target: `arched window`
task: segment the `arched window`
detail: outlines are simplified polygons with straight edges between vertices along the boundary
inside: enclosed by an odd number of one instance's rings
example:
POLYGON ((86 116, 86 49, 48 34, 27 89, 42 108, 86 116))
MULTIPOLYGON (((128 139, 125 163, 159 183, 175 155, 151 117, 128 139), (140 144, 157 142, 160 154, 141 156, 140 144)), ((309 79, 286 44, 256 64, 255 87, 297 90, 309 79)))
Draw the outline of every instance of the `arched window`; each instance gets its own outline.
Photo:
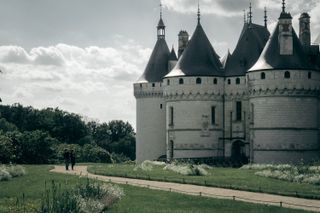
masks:
POLYGON ((179 79, 179 84, 184 84, 184 79, 182 78, 179 79))
POLYGON ((213 83, 216 84, 217 84, 217 80, 218 82, 217 78, 214 78, 213 83))
POLYGON ((312 75, 312 73, 310 72, 308 72, 308 79, 311 79, 312 75))
POLYGON ((228 84, 231 84, 231 80, 229 78, 228 80, 228 84))
POLYGON ((288 71, 286 71, 284 75, 284 78, 289 79, 290 77, 290 72, 288 71))
POLYGON ((240 84, 240 78, 236 78, 236 84, 240 84))
POLYGON ((266 77, 265 73, 263 71, 261 74, 261 79, 265 79, 266 77))
POLYGON ((170 80, 168 78, 167 83, 167 85, 170 85, 170 80))
POLYGON ((201 84, 202 82, 201 78, 197 78, 196 80, 196 84, 201 84))

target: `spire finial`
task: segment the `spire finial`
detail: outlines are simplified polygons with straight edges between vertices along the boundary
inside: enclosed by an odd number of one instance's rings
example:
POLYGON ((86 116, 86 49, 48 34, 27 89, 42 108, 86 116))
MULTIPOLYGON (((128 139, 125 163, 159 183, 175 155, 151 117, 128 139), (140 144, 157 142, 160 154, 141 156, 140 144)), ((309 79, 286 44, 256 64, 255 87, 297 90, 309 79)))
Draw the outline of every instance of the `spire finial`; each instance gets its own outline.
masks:
POLYGON ((249 12, 249 23, 252 23, 252 4, 250 1, 249 12))
POLYGON ((247 22, 246 17, 246 10, 243 10, 244 14, 244 24, 248 23, 247 22))
POLYGON ((198 23, 200 23, 200 16, 201 18, 200 9, 200 0, 198 0, 198 10, 197 14, 198 18, 198 23))
POLYGON ((265 6, 264 8, 264 23, 266 29, 267 27, 267 10, 265 6))
POLYGON ((162 19, 162 1, 160 0, 160 6, 159 4, 160 10, 160 19, 162 19))
POLYGON ((282 11, 284 14, 285 10, 285 4, 286 6, 285 0, 282 0, 282 11))

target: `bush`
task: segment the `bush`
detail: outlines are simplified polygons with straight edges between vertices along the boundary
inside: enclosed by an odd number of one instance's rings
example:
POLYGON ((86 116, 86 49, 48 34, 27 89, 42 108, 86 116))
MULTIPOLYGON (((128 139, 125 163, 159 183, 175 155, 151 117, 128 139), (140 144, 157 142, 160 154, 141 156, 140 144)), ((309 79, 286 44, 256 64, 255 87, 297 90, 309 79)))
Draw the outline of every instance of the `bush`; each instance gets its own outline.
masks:
POLYGON ((11 139, 8 137, 4 135, 0 135, 0 163, 8 163, 12 161, 13 159, 14 151, 14 147, 11 139))
POLYGON ((1 166, 0 169, 0 181, 7 181, 11 179, 12 177, 9 172, 8 172, 4 166, 1 166))
POLYGON ((108 184, 100 184, 95 182, 91 182, 87 179, 86 183, 80 183, 73 189, 66 189, 62 191, 60 187, 57 187, 53 180, 51 184, 51 189, 45 191, 45 193, 41 201, 41 206, 38 212, 41 213, 64 213, 62 212, 75 213, 81 212, 90 213, 99 213, 104 211, 110 208, 114 204, 121 199, 124 194, 122 189, 116 185, 108 184))
POLYGON ((12 178, 22 176, 26 174, 25 170, 22 166, 16 165, 11 165, 7 166, 3 165, 0 168, 0 181, 7 181, 11 179, 12 178))

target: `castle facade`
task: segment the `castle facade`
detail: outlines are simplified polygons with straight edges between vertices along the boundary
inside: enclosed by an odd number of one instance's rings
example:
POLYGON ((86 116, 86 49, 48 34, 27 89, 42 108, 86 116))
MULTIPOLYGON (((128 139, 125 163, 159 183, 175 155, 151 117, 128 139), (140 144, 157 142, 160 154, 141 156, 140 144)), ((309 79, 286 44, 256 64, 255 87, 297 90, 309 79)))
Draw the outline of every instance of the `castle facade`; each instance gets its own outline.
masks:
POLYGON ((173 48, 170 52, 165 39, 165 25, 161 16, 157 28, 157 41, 143 75, 139 79, 134 85, 134 94, 136 98, 136 110, 137 116, 136 159, 138 163, 147 160, 156 160, 164 157, 168 160, 196 158, 218 158, 259 163, 296 163, 302 161, 309 162, 319 159, 320 131, 320 58, 319 45, 311 45, 310 16, 306 13, 302 13, 299 20, 300 26, 298 37, 292 25, 292 16, 285 9, 285 1, 275 29, 270 35, 267 27, 266 14, 264 26, 252 23, 251 6, 248 19, 244 24, 239 40, 233 53, 229 53, 221 59, 214 50, 201 24, 199 11, 197 27, 190 39, 187 31, 181 31, 178 36, 179 41, 178 58, 173 48))

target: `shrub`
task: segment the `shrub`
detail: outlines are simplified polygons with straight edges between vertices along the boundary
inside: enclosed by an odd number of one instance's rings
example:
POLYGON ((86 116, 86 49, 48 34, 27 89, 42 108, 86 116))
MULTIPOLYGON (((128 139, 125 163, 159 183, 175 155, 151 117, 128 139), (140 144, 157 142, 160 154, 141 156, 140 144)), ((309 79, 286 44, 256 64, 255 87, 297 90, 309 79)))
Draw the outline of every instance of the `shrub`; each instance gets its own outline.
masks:
POLYGON ((12 177, 9 172, 8 172, 4 166, 1 166, 0 169, 0 181, 7 181, 11 179, 12 177))
POLYGON ((182 165, 172 164, 168 164, 162 169, 166 170, 170 170, 178 173, 183 175, 198 176, 204 176, 208 174, 208 172, 202 167, 198 165, 188 164, 182 165))

